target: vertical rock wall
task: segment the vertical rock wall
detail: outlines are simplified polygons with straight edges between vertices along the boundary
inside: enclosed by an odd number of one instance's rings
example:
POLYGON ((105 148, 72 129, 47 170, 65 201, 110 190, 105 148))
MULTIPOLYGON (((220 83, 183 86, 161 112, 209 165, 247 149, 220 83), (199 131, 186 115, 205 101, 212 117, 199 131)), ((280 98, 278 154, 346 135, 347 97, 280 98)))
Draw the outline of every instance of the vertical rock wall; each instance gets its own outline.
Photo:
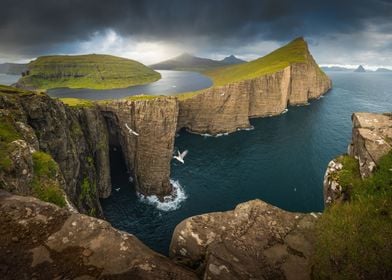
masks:
POLYGON ((129 101, 114 101, 101 106, 101 110, 111 124, 109 130, 118 134, 119 140, 129 172, 134 177, 134 181, 137 191, 145 195, 154 195, 163 196, 170 193, 171 187, 169 179, 170 173, 170 163, 173 151, 178 112, 178 103, 176 98, 157 98, 156 99, 129 101), (138 136, 128 130, 127 126, 133 130, 138 136))

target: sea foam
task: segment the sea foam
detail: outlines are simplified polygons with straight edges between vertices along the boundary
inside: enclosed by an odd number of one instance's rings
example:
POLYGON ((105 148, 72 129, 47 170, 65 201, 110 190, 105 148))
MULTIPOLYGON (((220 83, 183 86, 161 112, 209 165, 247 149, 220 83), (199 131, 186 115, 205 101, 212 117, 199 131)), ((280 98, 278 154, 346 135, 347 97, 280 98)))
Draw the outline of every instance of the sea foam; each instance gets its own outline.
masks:
POLYGON ((140 194, 138 194, 139 200, 142 202, 155 206, 158 210, 165 211, 172 211, 177 209, 180 208, 182 202, 186 200, 187 196, 184 189, 180 184, 179 181, 171 180, 170 181, 171 185, 172 184, 173 189, 171 194, 167 196, 163 197, 163 201, 160 201, 158 197, 155 195, 147 196, 140 194))

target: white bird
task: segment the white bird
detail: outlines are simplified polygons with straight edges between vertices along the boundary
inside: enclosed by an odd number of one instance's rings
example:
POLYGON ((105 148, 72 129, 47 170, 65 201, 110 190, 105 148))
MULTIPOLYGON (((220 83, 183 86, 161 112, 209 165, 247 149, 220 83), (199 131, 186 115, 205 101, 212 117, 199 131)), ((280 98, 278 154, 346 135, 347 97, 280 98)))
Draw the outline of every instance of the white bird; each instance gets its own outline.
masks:
POLYGON ((130 128, 126 122, 125 125, 128 130, 130 134, 134 134, 135 136, 139 136, 139 134, 130 128))
POLYGON ((225 94, 226 93, 222 93, 221 96, 224 96, 225 94))
POLYGON ((118 192, 120 189, 121 188, 116 188, 114 189, 118 192))
POLYGON ((184 157, 187 155, 188 151, 189 150, 186 150, 181 153, 180 152, 178 149, 177 153, 178 151, 178 155, 173 157, 173 158, 178 160, 180 162, 184 164, 184 157))
POLYGON ((134 179, 133 178, 131 175, 129 178, 129 182, 131 182, 132 183, 134 179))

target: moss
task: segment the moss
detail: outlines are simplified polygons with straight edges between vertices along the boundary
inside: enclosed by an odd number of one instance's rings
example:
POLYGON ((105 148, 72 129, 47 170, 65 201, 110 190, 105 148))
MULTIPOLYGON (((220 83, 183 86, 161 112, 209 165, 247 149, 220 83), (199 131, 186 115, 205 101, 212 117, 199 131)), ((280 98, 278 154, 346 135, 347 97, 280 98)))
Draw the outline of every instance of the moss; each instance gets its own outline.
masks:
POLYGON ((343 166, 343 168, 335 173, 334 175, 334 179, 341 185, 343 190, 346 191, 350 191, 353 185, 357 185, 361 179, 360 174, 359 168, 358 161, 352 157, 348 156, 349 155, 345 155, 338 158, 338 162, 340 162, 343 166))
POLYGON ((81 127, 79 123, 75 122, 73 122, 70 128, 71 128, 71 132, 73 136, 79 137, 83 135, 83 132, 81 127))
POLYGON ((71 107, 81 108, 86 107, 92 107, 96 104, 94 102, 89 100, 76 98, 60 98, 59 100, 63 102, 65 104, 71 107))
POLYGON ((364 180, 359 180, 359 174, 353 164, 353 159, 344 159, 349 166, 340 178, 343 182, 352 184, 349 202, 333 205, 325 211, 316 226, 316 251, 313 257, 314 273, 314 279, 388 279, 392 273, 392 158, 392 151, 381 159, 377 169, 372 176, 364 180))
POLYGON ((79 201, 80 203, 85 202, 89 205, 91 206, 93 203, 93 202, 92 198, 95 197, 96 192, 96 188, 95 184, 90 182, 89 178, 85 177, 82 182, 81 187, 81 192, 79 197, 79 201))
POLYGON ((57 178, 59 171, 58 165, 49 154, 39 151, 32 153, 33 163, 34 175, 32 184, 33 194, 40 199, 47 202, 53 203, 61 207, 65 207, 65 199, 58 180, 57 178))
POLYGON ((104 89, 123 88, 153 82, 159 79, 161 74, 136 61, 128 59, 107 55, 94 55, 60 56, 43 56, 27 64, 31 74, 20 79, 19 83, 24 85, 42 89, 59 88, 59 87, 78 88, 104 89))
POLYGON ((9 155, 10 151, 9 150, 9 144, 13 141, 21 138, 20 137, 20 136, 14 125, 14 123, 13 119, 9 116, 0 116, 0 171, 4 170, 8 170, 12 167, 12 162, 9 155))

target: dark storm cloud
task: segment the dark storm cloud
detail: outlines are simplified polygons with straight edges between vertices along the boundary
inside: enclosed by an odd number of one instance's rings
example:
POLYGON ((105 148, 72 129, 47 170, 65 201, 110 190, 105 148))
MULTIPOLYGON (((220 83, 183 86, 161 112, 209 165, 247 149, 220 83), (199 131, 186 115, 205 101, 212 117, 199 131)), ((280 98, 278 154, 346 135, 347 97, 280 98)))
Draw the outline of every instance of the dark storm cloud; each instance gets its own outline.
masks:
POLYGON ((227 40, 233 44, 240 44, 245 40, 263 39, 267 40, 286 41, 300 35, 309 36, 328 33, 343 33, 356 32, 364 28, 370 23, 382 26, 385 32, 391 33, 391 25, 385 25, 392 17, 392 7, 390 1, 373 0, 363 1, 345 0, 318 1, 268 0, 157 0, 55 0, 0 0, 0 51, 17 50, 34 53, 55 48, 58 44, 69 43, 79 40, 85 40, 95 32, 111 28, 123 36, 133 36, 157 40, 179 40, 183 38, 195 38, 202 36, 215 43, 227 40))

